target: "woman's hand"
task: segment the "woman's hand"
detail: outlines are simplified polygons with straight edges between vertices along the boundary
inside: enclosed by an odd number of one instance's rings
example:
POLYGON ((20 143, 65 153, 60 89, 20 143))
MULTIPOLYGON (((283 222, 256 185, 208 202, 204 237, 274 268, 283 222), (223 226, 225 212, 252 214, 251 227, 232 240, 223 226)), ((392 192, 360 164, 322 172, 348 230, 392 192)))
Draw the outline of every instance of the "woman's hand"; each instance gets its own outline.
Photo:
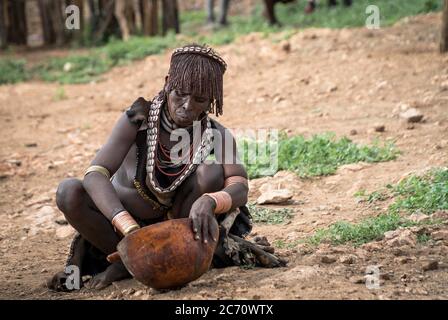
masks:
POLYGON ((192 227, 195 234, 195 240, 199 240, 202 237, 204 244, 211 240, 216 241, 215 235, 219 234, 218 227, 214 213, 214 209, 216 205, 214 200, 207 196, 201 196, 194 202, 191 208, 189 217, 192 219, 192 227))

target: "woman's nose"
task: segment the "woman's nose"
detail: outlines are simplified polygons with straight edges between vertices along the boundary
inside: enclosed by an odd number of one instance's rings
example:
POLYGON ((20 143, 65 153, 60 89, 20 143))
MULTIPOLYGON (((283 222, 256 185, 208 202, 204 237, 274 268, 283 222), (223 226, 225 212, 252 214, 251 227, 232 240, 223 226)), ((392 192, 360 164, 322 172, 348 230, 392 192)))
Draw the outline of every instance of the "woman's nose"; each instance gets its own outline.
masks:
POLYGON ((191 109, 191 98, 190 96, 186 96, 184 101, 183 106, 182 106, 184 110, 190 111, 191 109))

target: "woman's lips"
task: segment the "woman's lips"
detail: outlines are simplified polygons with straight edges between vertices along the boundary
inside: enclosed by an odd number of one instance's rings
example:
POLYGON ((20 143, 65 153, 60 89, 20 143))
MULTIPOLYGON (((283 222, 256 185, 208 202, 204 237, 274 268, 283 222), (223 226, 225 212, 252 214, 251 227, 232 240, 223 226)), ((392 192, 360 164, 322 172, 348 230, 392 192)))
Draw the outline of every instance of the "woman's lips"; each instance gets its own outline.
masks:
POLYGON ((190 120, 188 116, 186 114, 176 113, 177 118, 180 118, 181 120, 188 121, 190 120))

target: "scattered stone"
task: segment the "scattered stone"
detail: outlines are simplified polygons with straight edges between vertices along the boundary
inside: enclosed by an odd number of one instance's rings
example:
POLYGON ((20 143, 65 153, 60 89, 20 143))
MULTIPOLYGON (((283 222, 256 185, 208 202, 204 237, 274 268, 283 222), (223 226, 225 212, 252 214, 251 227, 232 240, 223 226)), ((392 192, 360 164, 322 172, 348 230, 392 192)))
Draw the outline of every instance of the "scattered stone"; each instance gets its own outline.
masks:
POLYGON ((130 295, 132 295, 137 291, 133 288, 131 288, 127 290, 127 294, 130 295))
POLYGON ((330 85, 327 91, 327 92, 331 93, 329 92, 334 92, 338 90, 338 86, 336 85, 330 85))
POLYGON ((349 279, 350 282, 356 284, 364 284, 365 282, 365 278, 360 276, 354 276, 349 279))
POLYGON ((392 247, 411 246, 411 247, 415 246, 417 242, 417 238, 415 234, 410 230, 406 229, 398 229, 394 231, 385 232, 384 237, 388 246, 392 247))
POLYGON ((384 132, 385 130, 385 125, 383 124, 375 124, 374 127, 375 132, 384 132))
POLYGON ((393 277, 393 273, 381 273, 380 275, 380 279, 385 280, 391 280, 393 277))
POLYGON ((8 159, 10 160, 6 160, 6 162, 17 166, 20 167, 22 163, 20 160, 12 159, 8 159))
POLYGON ((278 103, 284 100, 285 99, 281 96, 277 96, 273 99, 273 103, 278 103))
POLYGON ((27 143, 26 142, 25 147, 37 147, 37 143, 27 143))
POLYGON ((45 268, 41 270, 41 273, 46 273, 49 271, 45 268))
POLYGON ((329 256, 322 256, 321 258, 321 262, 327 264, 331 264, 335 262, 336 262, 336 258, 329 256))
POLYGON ((339 260, 341 263, 350 265, 351 264, 355 264, 357 261, 358 257, 356 255, 350 254, 349 255, 345 255, 340 257, 339 260))
POLYGON ((436 231, 431 234, 431 237, 435 240, 448 240, 448 230, 439 230, 441 231, 436 231))
POLYGON ((426 272, 427 271, 437 270, 439 266, 439 265, 438 261, 434 260, 426 262, 422 267, 422 270, 426 272))
POLYGON ((68 225, 68 222, 64 219, 66 218, 59 218, 55 220, 55 223, 59 225, 68 225))
POLYGON ((448 211, 440 210, 432 214, 432 218, 444 221, 448 220, 448 211))
POLYGON ((410 108, 405 111, 400 113, 400 117, 410 123, 415 123, 420 122, 423 118, 423 114, 418 110, 414 108, 410 108))
POLYGON ((282 50, 286 52, 287 53, 289 53, 291 50, 291 46, 290 42, 286 41, 284 41, 281 45, 282 50))
POLYGON ((400 264, 406 264, 410 262, 411 260, 412 262, 412 259, 408 257, 403 257, 399 259, 400 264))
POLYGON ((272 189, 274 190, 269 190, 264 192, 258 197, 257 202, 259 204, 281 204, 286 202, 292 198, 293 194, 290 190, 286 189, 272 189))
POLYGON ((370 252, 374 251, 378 251, 382 249, 383 247, 381 243, 377 242, 372 242, 370 243, 365 244, 361 247, 365 250, 370 252))
POLYGON ((60 239, 62 239, 70 237, 74 235, 75 231, 70 225, 66 225, 68 226, 62 226, 56 229, 56 237, 60 239))

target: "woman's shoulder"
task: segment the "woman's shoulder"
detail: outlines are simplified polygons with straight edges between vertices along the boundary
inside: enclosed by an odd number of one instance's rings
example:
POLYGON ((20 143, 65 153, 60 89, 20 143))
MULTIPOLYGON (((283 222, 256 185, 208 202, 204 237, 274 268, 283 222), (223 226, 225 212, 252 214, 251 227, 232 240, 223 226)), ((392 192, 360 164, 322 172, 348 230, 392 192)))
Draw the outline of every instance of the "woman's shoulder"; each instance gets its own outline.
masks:
POLYGON ((143 98, 144 97, 140 97, 134 101, 132 105, 125 110, 125 112, 130 122, 140 127, 147 122, 147 120, 149 113, 151 105, 151 101, 148 101, 143 98))

